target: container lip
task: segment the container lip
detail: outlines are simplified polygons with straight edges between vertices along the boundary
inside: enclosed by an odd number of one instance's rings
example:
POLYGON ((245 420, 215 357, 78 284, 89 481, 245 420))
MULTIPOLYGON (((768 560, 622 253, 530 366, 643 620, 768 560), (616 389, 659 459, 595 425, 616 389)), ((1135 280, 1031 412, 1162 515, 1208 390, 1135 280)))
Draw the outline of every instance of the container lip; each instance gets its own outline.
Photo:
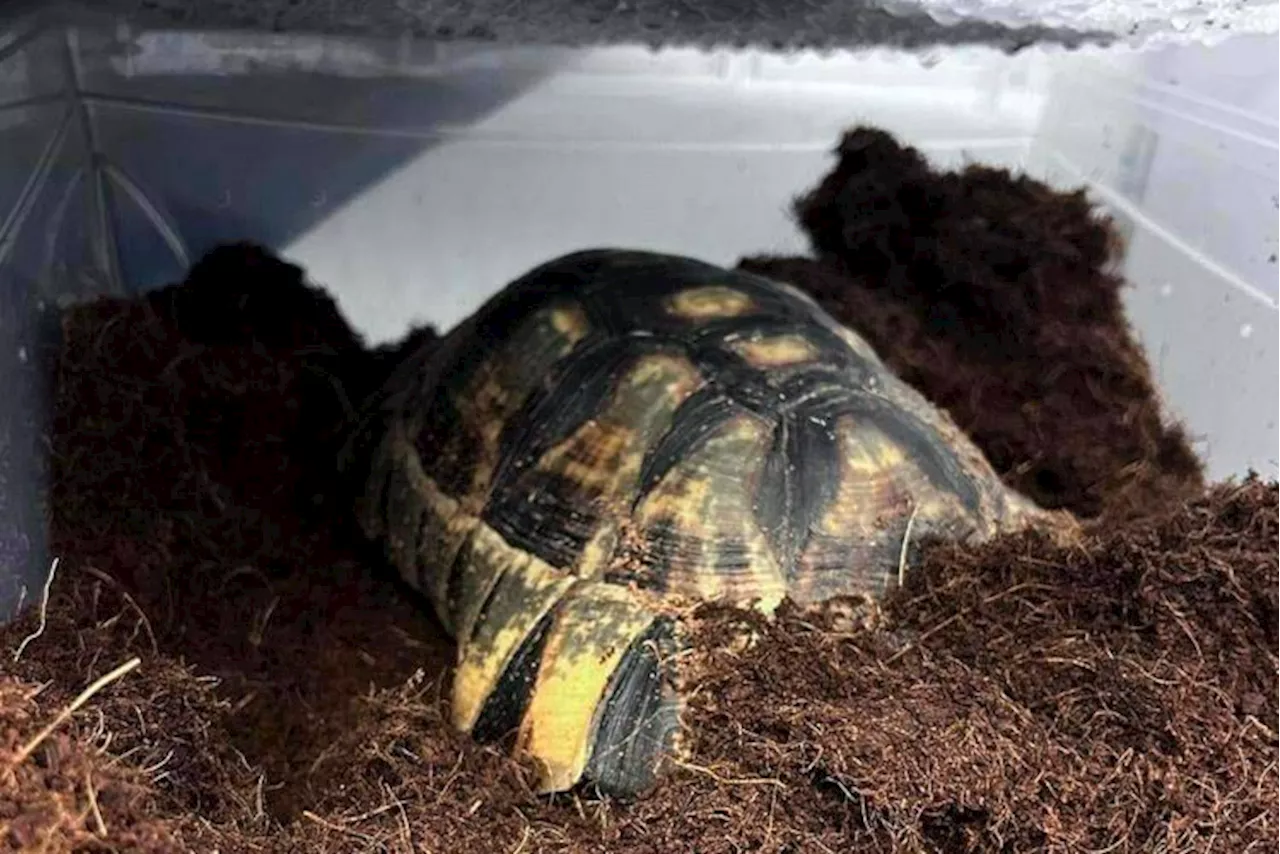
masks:
POLYGON ((961 8, 959 13, 915 0, 813 0, 804 4, 775 0, 746 4, 718 3, 707 9, 681 0, 592 0, 551 0, 541 3, 512 4, 506 0, 471 0, 447 4, 406 4, 392 0, 347 0, 341 3, 307 4, 250 4, 229 0, 189 3, 173 0, 141 4, 133 0, 64 1, 49 9, 31 0, 21 0, 15 12, 58 16, 67 23, 95 22, 126 29, 220 33, 234 37, 252 34, 288 41, 297 38, 370 38, 397 44, 405 41, 579 47, 632 44, 655 48, 691 47, 704 50, 728 47, 751 47, 771 51, 865 49, 881 47, 913 52, 963 45, 985 45, 1010 54, 1037 45, 1078 46, 1113 43, 1123 32, 1088 26, 1047 25, 1032 18, 999 20, 963 8, 963 0, 948 0, 961 8))
MULTIPOLYGON (((370 39, 396 45, 466 44, 583 47, 632 44, 655 48, 691 47, 701 50, 748 47, 774 52, 888 49, 917 53, 964 45, 984 45, 1011 54, 1033 47, 1151 48, 1187 44, 1213 45, 1240 35, 1280 33, 1280 11, 1271 0, 899 0, 815 0, 802 4, 779 0, 701 8, 684 0, 588 0, 547 0, 541 3, 512 4, 506 0, 464 0, 448 4, 406 4, 397 0, 353 0, 320 4, 248 4, 234 0, 210 0, 200 3, 166 0, 143 4, 130 0, 63 0, 53 3, 36 0, 10 0, 0 18, 0 47, 6 23, 28 17, 66 22, 106 24, 119 30, 206 32, 236 39, 258 36, 285 42, 301 39, 370 39)), ((354 69, 362 61, 348 59, 354 69)))

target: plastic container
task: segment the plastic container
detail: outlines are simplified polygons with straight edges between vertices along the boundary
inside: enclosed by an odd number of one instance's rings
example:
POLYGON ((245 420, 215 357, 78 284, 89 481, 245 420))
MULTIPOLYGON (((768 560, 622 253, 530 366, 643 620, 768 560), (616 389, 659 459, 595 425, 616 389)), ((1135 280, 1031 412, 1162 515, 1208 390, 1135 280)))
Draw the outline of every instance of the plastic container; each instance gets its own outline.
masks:
POLYGON ((1252 469, 1277 475, 1277 42, 1275 36, 1244 36, 1209 47, 1165 47, 1151 52, 1031 50, 1013 57, 972 46, 917 56, 882 50, 859 54, 781 56, 749 51, 511 48, 389 40, 138 30, 112 25, 37 29, 15 18, 0 37, 0 384, 0 615, 33 598, 47 570, 42 520, 45 390, 40 355, 48 341, 39 309, 98 294, 135 292, 175 280, 189 263, 219 240, 248 238, 271 244, 334 292, 352 322, 372 343, 397 338, 414 322, 451 326, 519 272, 558 253, 591 245, 618 244, 682 252, 730 265, 746 253, 807 250, 789 214, 790 200, 825 173, 841 130, 859 122, 882 126, 944 165, 976 160, 1020 168, 1064 187, 1083 185, 1125 223, 1130 314, 1151 355, 1172 410, 1199 436, 1214 479, 1252 469))

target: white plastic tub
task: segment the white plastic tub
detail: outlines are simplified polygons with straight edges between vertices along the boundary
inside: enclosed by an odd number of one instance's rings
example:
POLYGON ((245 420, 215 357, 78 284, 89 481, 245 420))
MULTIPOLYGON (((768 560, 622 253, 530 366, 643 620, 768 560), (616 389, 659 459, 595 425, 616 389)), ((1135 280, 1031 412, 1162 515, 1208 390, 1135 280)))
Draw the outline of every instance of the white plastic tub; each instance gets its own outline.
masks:
POLYGON ((113 25, 33 30, 17 20, 0 39, 0 379, 6 394, 0 428, 0 583, 0 614, 43 574, 40 476, 42 392, 38 381, 36 308, 70 299, 145 289, 175 280, 189 262, 220 240, 249 238, 273 245, 334 291, 353 324, 374 343, 395 338, 420 321, 449 327, 519 272, 556 254, 590 245, 619 244, 682 252, 731 265, 743 254, 808 249, 788 213, 791 200, 831 167, 829 152, 844 128, 859 122, 882 126, 945 166, 976 160, 1019 168, 1065 187, 1084 185, 1125 224, 1130 311, 1173 410, 1198 435, 1212 478, 1254 470, 1277 475, 1277 42, 1275 36, 1245 36, 1210 47, 1169 47, 1149 52, 1033 50, 1011 57, 988 49, 960 48, 919 57, 888 52, 783 57, 755 52, 642 49, 520 49, 420 42, 138 30, 113 25))

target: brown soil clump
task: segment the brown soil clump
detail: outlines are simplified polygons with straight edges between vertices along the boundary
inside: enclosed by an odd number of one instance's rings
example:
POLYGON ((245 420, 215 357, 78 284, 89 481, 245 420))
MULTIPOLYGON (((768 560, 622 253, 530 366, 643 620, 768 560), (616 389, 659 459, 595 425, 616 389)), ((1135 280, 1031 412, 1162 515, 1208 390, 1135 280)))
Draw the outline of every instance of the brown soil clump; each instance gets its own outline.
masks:
POLYGON ((1202 466, 1181 428, 1164 418, 1146 357, 1129 326, 1121 300, 1124 280, 1107 270, 1118 254, 1118 236, 1108 220, 1097 215, 1082 192, 1062 194, 1031 178, 979 165, 948 173, 934 172, 917 150, 902 146, 883 131, 859 128, 847 134, 837 148, 838 166, 795 206, 819 258, 750 258, 743 267, 790 281, 812 293, 835 316, 864 335, 898 374, 948 411, 985 452, 1006 480, 1045 506, 1068 509, 1086 518, 1106 513, 1115 519, 1196 495, 1203 487, 1202 466))
MULTIPOLYGON (((959 177, 907 171, 882 148, 884 174, 909 175, 893 199, 924 193, 938 205, 900 204, 877 244, 898 253, 854 279, 834 259, 752 261, 789 270, 971 429, 1009 478, 1047 503, 1111 515, 1076 543, 1058 546, 1033 533, 974 548, 928 545, 907 587, 887 601, 880 629, 849 629, 829 614, 785 611, 772 623, 710 606, 695 624, 688 719, 691 753, 650 797, 632 804, 530 793, 526 768, 449 730, 443 696, 453 652, 421 601, 400 587, 350 531, 349 486, 337 478, 333 462, 359 402, 394 363, 396 348, 369 351, 301 271, 250 245, 227 247, 201 261, 185 284, 133 301, 103 301, 67 310, 57 379, 52 540, 60 561, 46 601, 0 632, 6 663, 0 682, 0 851, 441 852, 760 852, 1274 851, 1277 845, 1277 485, 1253 479, 1206 488, 1179 432, 1161 422, 1142 355, 1127 335, 1100 252, 1068 264, 1097 228, 1077 201, 992 173, 959 177), (965 274, 930 291, 894 270, 912 251, 965 274), (1053 419, 1078 420, 1085 436, 1110 423, 1115 444, 1087 448, 1053 419), (1008 270, 977 254, 981 240, 1014 242, 1008 270), (989 342, 961 327, 984 315, 1004 323, 989 342), (915 249, 902 245, 902 214, 923 217, 915 249), (1043 375, 1064 362, 1084 379, 1032 379, 1037 358, 1043 375), (721 643, 745 624, 756 636, 749 648, 721 643), (941 323, 930 304, 965 319, 941 323)), ((844 242, 856 246, 853 202, 836 199, 844 242)), ((847 157, 826 187, 853 183, 847 157)), ((867 203, 867 234, 887 215, 867 203)))
MULTIPOLYGON (((143 656, 143 673, 124 677, 151 692, 182 693, 164 682, 177 666, 219 679, 218 694, 232 705, 231 722, 215 743, 232 754, 225 764, 203 747, 195 753, 228 770, 252 763, 267 780, 258 809, 291 810, 292 780, 347 726, 347 704, 381 678, 398 685, 421 664, 447 660, 448 652, 421 611, 352 549, 334 461, 354 409, 380 378, 387 352, 369 352, 352 333, 327 295, 302 283, 301 271, 249 245, 217 249, 194 268, 189 282, 133 301, 105 300, 72 309, 65 316, 54 419, 51 546, 62 557, 48 611, 54 617, 15 669, 25 680, 63 686, 39 696, 54 704, 79 687, 69 674, 82 674, 84 683, 133 651, 143 656)), ((130 708, 112 748, 141 735, 130 708)), ((204 727, 224 716, 195 706, 184 723, 204 727)), ((204 769, 180 785, 208 786, 217 777, 204 769)), ((179 776, 170 760, 166 780, 179 776)))

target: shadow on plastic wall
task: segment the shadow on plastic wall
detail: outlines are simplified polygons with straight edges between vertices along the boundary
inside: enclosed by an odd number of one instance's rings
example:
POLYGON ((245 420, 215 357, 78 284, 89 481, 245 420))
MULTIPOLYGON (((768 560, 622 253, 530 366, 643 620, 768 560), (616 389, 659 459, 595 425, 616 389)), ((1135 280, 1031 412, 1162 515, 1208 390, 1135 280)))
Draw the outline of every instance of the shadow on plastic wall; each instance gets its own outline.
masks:
POLYGON ((99 150, 111 170, 120 169, 139 190, 132 193, 117 179, 111 208, 124 277, 143 289, 173 279, 175 260, 182 266, 220 241, 248 238, 272 247, 283 247, 354 197, 449 136, 436 131, 440 126, 465 127, 519 94, 531 83, 526 77, 489 72, 433 81, 429 86, 392 80, 380 82, 298 75, 219 81, 215 99, 235 104, 229 109, 180 105, 181 91, 204 93, 211 84, 207 78, 177 77, 145 88, 162 91, 140 97, 127 92, 132 86, 88 93, 99 150), (273 119, 271 110, 295 115, 273 119), (178 239, 165 238, 169 225, 178 239))
POLYGON ((0 407, 0 623, 13 619, 27 604, 38 603, 43 582, 52 565, 48 549, 47 505, 49 466, 47 438, 51 421, 51 373, 58 342, 58 322, 52 312, 38 310, 29 300, 30 286, 9 276, 0 275, 0 388, 4 397, 0 407))
MULTIPOLYGON (((52 219, 30 225, 38 231, 61 231, 64 218, 87 214, 115 247, 119 270, 110 284, 129 290, 146 289, 171 281, 202 253, 223 240, 251 239, 272 247, 283 246, 407 161, 450 139, 540 82, 559 62, 553 53, 523 64, 470 61, 466 52, 424 43, 410 49, 393 43, 271 38, 252 34, 219 35, 165 31, 127 34, 104 26, 48 29, 14 52, 0 66, 0 76, 27 81, 27 91, 16 91, 6 100, 21 103, 49 99, 54 103, 23 106, 26 121, 0 125, 0 145, 7 134, 30 136, 31 126, 58 124, 50 113, 69 111, 72 126, 51 157, 56 163, 65 149, 80 145, 84 150, 57 169, 70 169, 68 196, 52 219), (72 98, 48 99, 61 82, 72 98)), ((31 138, 2 169, 21 174, 0 178, 0 187, 35 173, 45 150, 31 138)), ((20 271, 39 280, 50 276, 41 259, 20 271)))

